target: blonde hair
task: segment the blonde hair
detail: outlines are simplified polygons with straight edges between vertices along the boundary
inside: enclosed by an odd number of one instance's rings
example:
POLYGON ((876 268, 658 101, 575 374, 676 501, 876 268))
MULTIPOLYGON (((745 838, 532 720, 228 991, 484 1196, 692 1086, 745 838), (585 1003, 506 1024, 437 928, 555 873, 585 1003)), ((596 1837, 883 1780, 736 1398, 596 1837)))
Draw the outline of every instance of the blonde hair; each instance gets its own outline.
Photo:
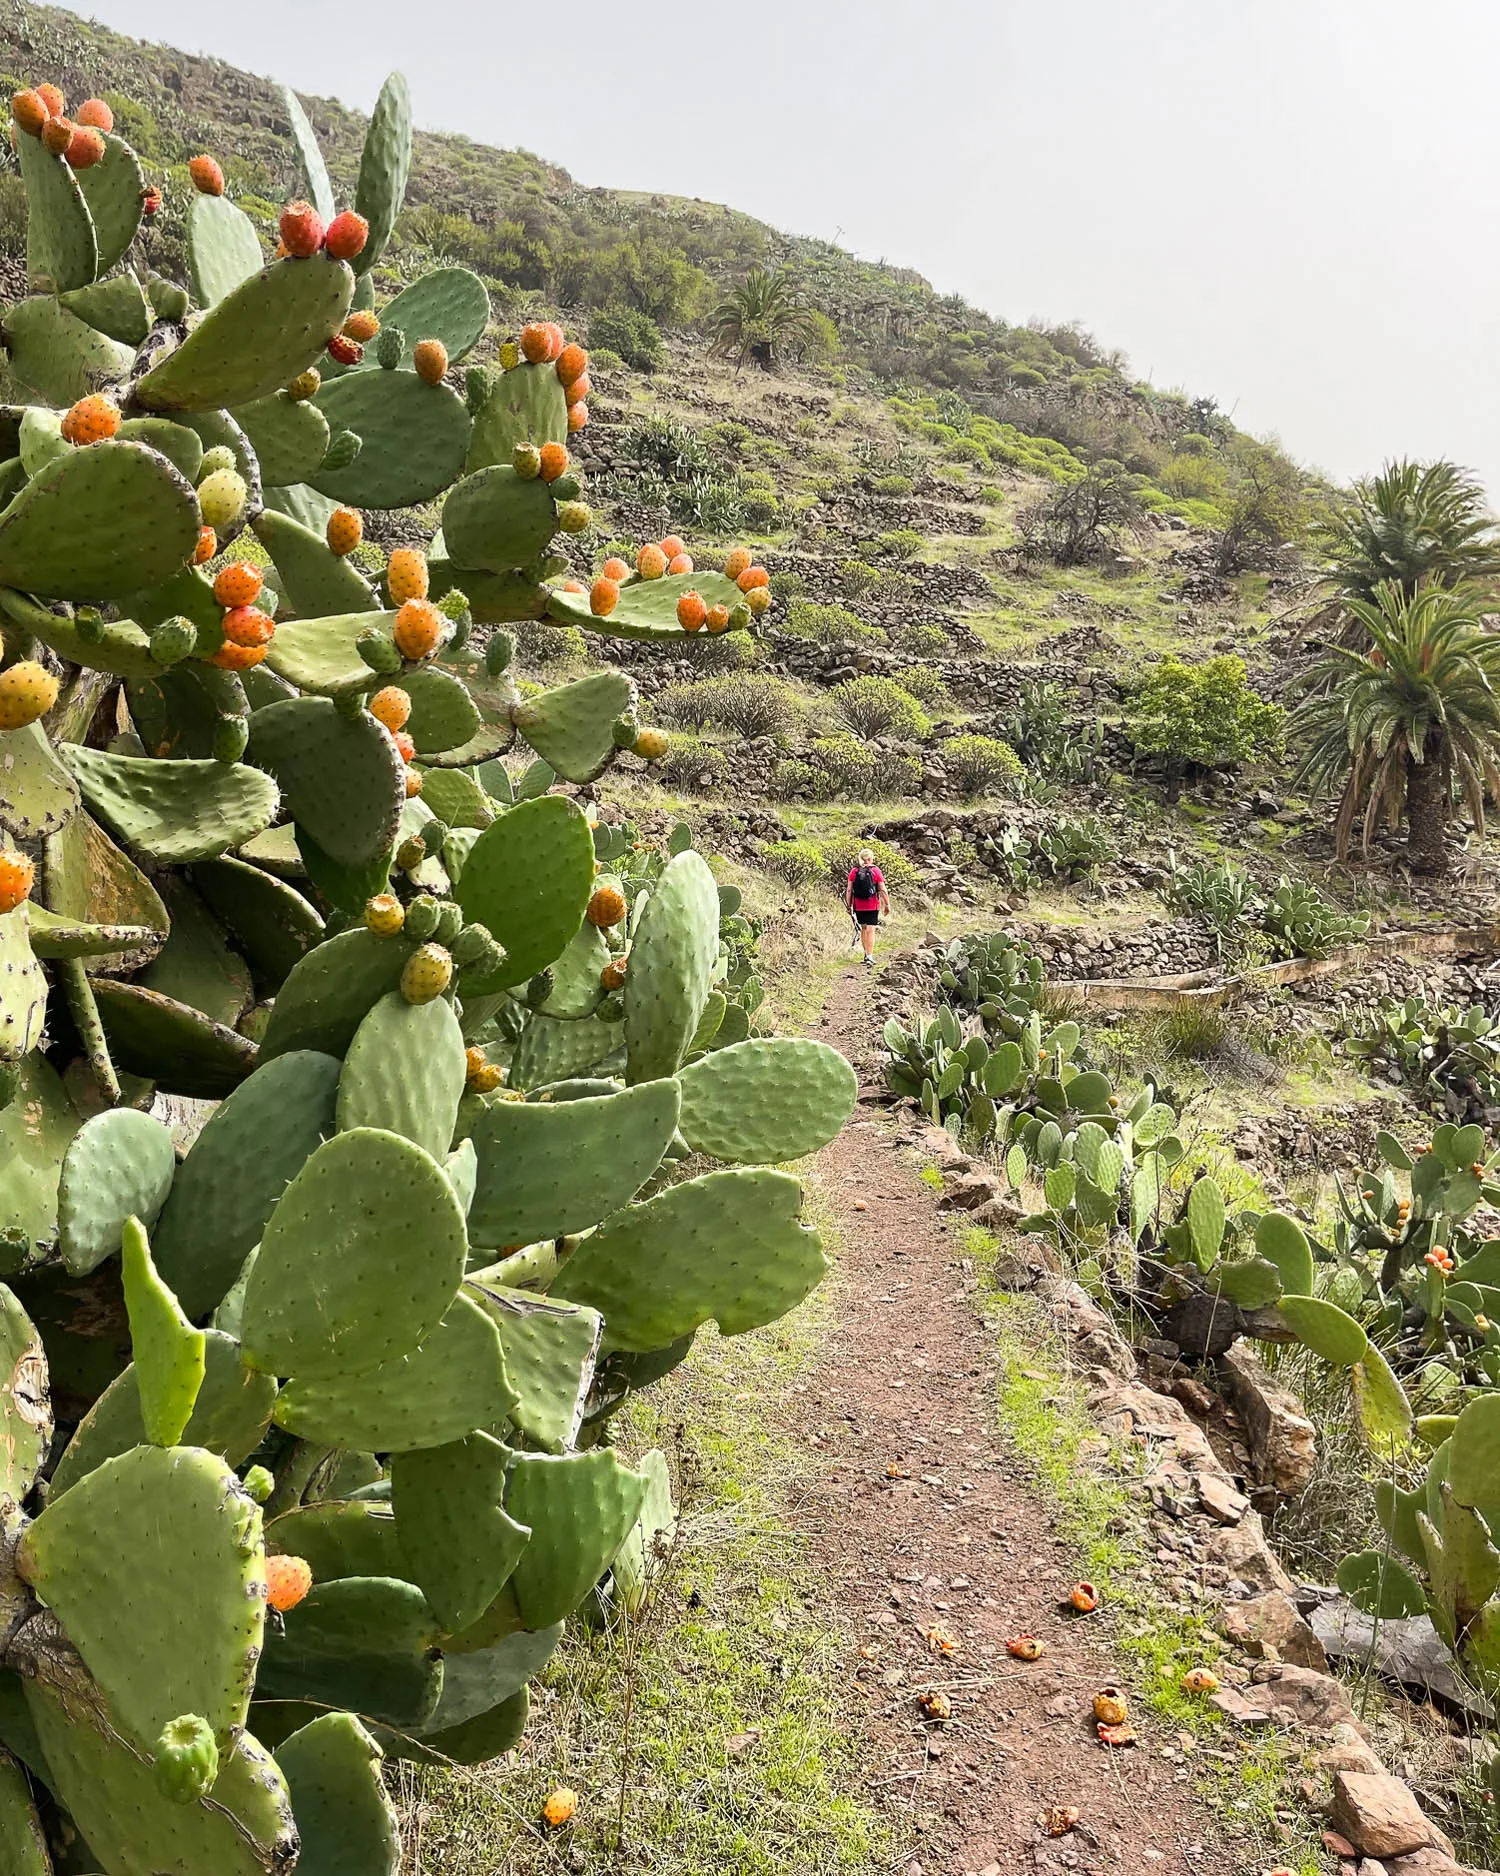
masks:
POLYGON ((859 865, 870 865, 874 863, 875 857, 874 852, 868 848, 863 848, 859 851, 858 858, 859 865))

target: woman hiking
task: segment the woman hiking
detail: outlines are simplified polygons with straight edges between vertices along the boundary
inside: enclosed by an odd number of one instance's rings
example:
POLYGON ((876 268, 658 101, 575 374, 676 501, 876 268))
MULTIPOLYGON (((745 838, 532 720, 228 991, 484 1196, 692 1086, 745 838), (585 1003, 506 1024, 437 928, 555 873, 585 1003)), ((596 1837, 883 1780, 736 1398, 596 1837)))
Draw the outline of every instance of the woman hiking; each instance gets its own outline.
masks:
POLYGON ((857 866, 849 871, 846 892, 846 906, 858 927, 865 967, 873 967, 875 932, 882 912, 889 917, 891 907, 882 872, 876 864, 873 851, 866 848, 859 851, 857 866))

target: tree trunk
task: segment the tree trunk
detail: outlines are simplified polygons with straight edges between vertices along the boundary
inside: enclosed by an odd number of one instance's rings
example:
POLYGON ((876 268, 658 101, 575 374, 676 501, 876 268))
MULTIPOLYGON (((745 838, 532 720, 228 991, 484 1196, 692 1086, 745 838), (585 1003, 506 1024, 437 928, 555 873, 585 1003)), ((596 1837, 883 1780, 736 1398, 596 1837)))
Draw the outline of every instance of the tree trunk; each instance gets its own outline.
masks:
POLYGON ((1447 870, 1448 858, 1445 837, 1450 805, 1450 788, 1441 735, 1430 735, 1426 742, 1423 762, 1409 766, 1407 795, 1408 853, 1415 872, 1440 875, 1447 870))

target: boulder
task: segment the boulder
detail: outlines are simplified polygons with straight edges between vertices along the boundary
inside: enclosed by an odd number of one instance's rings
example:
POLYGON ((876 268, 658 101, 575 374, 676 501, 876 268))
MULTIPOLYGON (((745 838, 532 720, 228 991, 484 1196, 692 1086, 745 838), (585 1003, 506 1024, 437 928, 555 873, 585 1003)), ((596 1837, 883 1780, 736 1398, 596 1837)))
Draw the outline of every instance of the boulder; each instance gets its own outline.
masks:
POLYGON ((1366 1856, 1387 1860, 1435 1846, 1435 1831, 1406 1783, 1387 1773, 1339 1772, 1334 1773, 1333 1802, 1330 1813, 1330 1825, 1366 1856))
POLYGON ((1274 1588, 1259 1596, 1226 1606, 1220 1620, 1221 1631, 1230 1642, 1254 1658, 1271 1657, 1322 1673, 1327 1671, 1328 1659, 1322 1644, 1285 1592, 1274 1588))
POLYGON ((1232 1401, 1240 1414, 1258 1483, 1295 1496, 1307 1486, 1316 1462, 1316 1433, 1297 1396, 1274 1379, 1249 1344, 1242 1339, 1234 1342, 1221 1359, 1220 1369, 1232 1401))

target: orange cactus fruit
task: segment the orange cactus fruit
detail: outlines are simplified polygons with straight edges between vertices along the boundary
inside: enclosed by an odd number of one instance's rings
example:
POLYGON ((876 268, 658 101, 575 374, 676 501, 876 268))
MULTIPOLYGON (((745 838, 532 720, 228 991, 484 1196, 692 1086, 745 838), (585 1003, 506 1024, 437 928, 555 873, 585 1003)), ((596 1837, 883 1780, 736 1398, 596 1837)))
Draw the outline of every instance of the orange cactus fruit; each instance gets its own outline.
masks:
POLYGON ((668 573, 674 575, 685 575, 694 571, 694 561, 691 555, 683 551, 670 556, 668 564, 668 573))
POLYGON ((1070 1833, 1080 1821, 1081 1813, 1077 1807, 1058 1805, 1047 1808, 1042 1818, 1042 1827, 1048 1837, 1059 1838, 1070 1833))
POLYGON ((546 361, 551 345, 550 335, 547 326, 537 321, 524 326, 519 336, 519 345, 522 356, 530 363, 541 363, 546 361))
POLYGON ((389 558, 386 571, 386 585, 392 602, 399 607, 409 600, 426 600, 429 590, 429 573, 425 555, 421 549, 405 547, 394 549, 389 558))
POLYGON ((0 672, 0 732, 23 728, 46 715, 56 703, 60 689, 60 680, 42 664, 29 660, 19 662, 0 672))
POLYGON ((737 547, 730 551, 725 560, 723 571, 726 577, 737 582, 740 577, 752 566, 752 556, 747 548, 737 547))
POLYGON ((325 532, 327 544, 331 552, 341 558, 347 556, 363 539, 363 523, 359 512, 349 507, 338 507, 329 515, 325 532))
POLYGON ((394 684, 380 688, 370 699, 367 707, 376 720, 393 733, 404 729, 411 713, 411 701, 407 692, 394 684))
POLYGON ((553 1790, 546 1799, 542 1808, 543 1819, 549 1828, 557 1829, 571 1821, 577 1812, 578 1804, 577 1794, 569 1788, 560 1787, 553 1790))
POLYGON ((33 861, 25 854, 12 849, 0 848, 0 915, 13 911, 29 897, 35 881, 35 867, 33 861))
POLYGON ((549 321, 544 324, 548 342, 546 361, 555 363, 565 348, 566 340, 561 324, 549 321))
POLYGON ((414 349, 413 358, 414 369, 421 380, 431 386, 441 383, 448 369, 448 356, 446 348, 440 340, 429 338, 419 342, 414 349))
POLYGON ((106 144, 99 130, 85 127, 75 128, 63 153, 66 163, 75 171, 87 170, 102 160, 106 152, 106 144))
POLYGON ((341 332, 336 334, 328 341, 326 349, 329 355, 335 362, 347 367, 357 365, 363 357, 363 346, 341 332))
POLYGON ((446 622, 437 607, 424 599, 414 598, 403 603, 398 610, 393 635, 397 649, 409 660, 418 661, 432 655, 442 638, 446 622))
POLYGON ((770 609, 771 597, 768 587, 754 587, 745 593, 744 603, 752 616, 760 616, 770 609))
POLYGON ((69 443, 84 446, 112 438, 117 434, 121 421, 121 411, 111 399, 101 394, 93 394, 76 401, 63 416, 60 432, 69 443))
POLYGON ((48 116, 60 116, 66 111, 66 98, 60 88, 49 82, 44 82, 35 88, 44 105, 48 116))
POLYGON ((587 904, 586 915, 589 922, 600 929, 606 929, 616 926, 625 917, 628 907, 624 894, 615 886, 600 886, 594 891, 587 904))
POLYGON ((540 472, 542 480, 549 483, 555 481, 567 471, 569 464, 569 455, 565 446, 555 442, 549 442, 540 448, 540 472))
POLYGON ((1092 1583, 1085 1580, 1075 1583, 1070 1591, 1068 1599, 1070 1606, 1079 1613, 1090 1613, 1097 1609, 1099 1600, 1098 1591, 1092 1583))
POLYGON ((272 1609, 284 1613, 294 1608, 304 1600, 312 1587, 313 1573, 308 1563, 300 1557, 284 1555, 270 1555, 266 1559, 267 1602, 272 1609))
POLYGON ((620 599, 620 589, 617 580, 602 575, 594 581, 590 590, 590 606, 593 616, 608 617, 615 609, 620 599))
POLYGON ((699 592, 690 589, 679 597, 676 608, 677 621, 686 631, 695 632, 702 628, 706 620, 708 607, 699 592))
POLYGON ((322 245, 325 231, 322 219, 313 205, 305 200, 296 200, 286 206, 279 217, 278 230, 281 244, 288 256, 306 259, 317 253, 322 245))
POLYGON ((582 582, 576 579, 568 579, 562 583, 561 590, 565 593, 577 595, 583 593, 587 590, 582 582))
POLYGON ((196 546, 194 552, 192 564, 196 566, 202 565, 213 558, 218 550, 217 536, 214 529, 210 526, 205 525, 200 527, 196 546))
POLYGON ((728 608, 721 604, 716 604, 708 608, 705 621, 706 628, 711 635, 716 635, 728 629, 730 616, 728 608))
POLYGON ((1094 1696, 1092 1704, 1094 1716, 1097 1722, 1111 1726, 1122 1725, 1128 1720, 1128 1708, 1125 1698, 1117 1688, 1111 1686, 1103 1689, 1094 1696))
POLYGON ((607 578, 618 584, 629 578, 631 570, 628 562, 617 556, 610 556, 604 563, 600 571, 601 577, 607 578))
POLYGON ((611 960, 601 971, 600 980, 601 987, 608 993, 618 991, 624 984, 627 972, 627 964, 625 958, 611 960))
POLYGON ((917 1696, 917 1704, 924 1717, 937 1722, 946 1722, 952 1718, 952 1705, 948 1697, 939 1690, 929 1689, 917 1696))
POLYGON ((84 101, 74 114, 74 120, 77 124, 108 134, 114 130, 114 117, 111 108, 102 99, 91 98, 84 101))
POLYGON ((346 210, 335 217, 329 224, 324 237, 324 246, 329 255, 336 259, 351 261, 362 252, 368 240, 369 226, 366 219, 353 211, 346 210))
POLYGON ((585 400, 590 393, 591 385, 586 373, 564 385, 565 403, 570 407, 585 400))
POLYGON ((651 580, 663 577, 667 572, 668 558, 656 544, 649 544, 640 550, 637 560, 637 570, 642 579, 651 580))
POLYGON ((1045 1644, 1038 1638, 1028 1635, 1018 1635, 1009 1639, 1006 1644, 1008 1654, 1019 1660, 1033 1662, 1041 1658, 1045 1650, 1045 1644))
POLYGON ((570 434, 578 434, 588 425, 588 408, 586 403, 580 401, 573 404, 567 409, 567 429, 570 434))
POLYGON ((673 558, 686 552, 686 544, 681 538, 670 533, 658 543, 663 553, 670 562, 673 558))
POLYGON ((37 89, 20 90, 12 95, 11 104, 13 121, 18 128, 33 136, 39 136, 50 114, 45 101, 37 89))
POLYGON ((416 757, 416 748, 413 738, 404 729, 392 732, 398 751, 406 764, 411 764, 416 757))
POLYGON ((225 178, 220 164, 210 155, 200 154, 191 159, 188 167, 191 179, 200 193, 222 197, 225 189, 225 178))
POLYGON ((407 799, 412 799, 421 795, 423 787, 423 777, 420 771, 409 766, 405 771, 404 786, 405 794, 407 799))
POLYGON ((159 212, 163 199, 160 189, 149 185, 142 193, 142 214, 149 219, 159 212))
POLYGON ((240 645, 226 639, 209 661, 219 668, 234 671, 243 671, 254 667, 264 660, 266 653, 265 645, 240 645))
POLYGON ((588 354, 582 346, 574 342, 565 345, 557 357, 555 365, 556 376, 566 389, 585 376, 588 364, 588 354))
POLYGON ((342 330, 345 336, 359 343, 366 343, 378 336, 380 325, 379 319, 374 313, 367 310, 360 310, 351 314, 344 323, 342 330))
POLYGON ((237 561, 227 565, 216 574, 213 584, 213 595, 218 604, 227 608, 252 606, 262 592, 263 578, 261 570, 251 562, 237 561))
POLYGON ((48 150, 57 155, 65 155, 75 131, 75 127, 70 120, 62 116, 51 116, 44 125, 41 134, 43 143, 48 150))
POLYGON ((1211 1694, 1219 1689, 1219 1678, 1209 1669, 1201 1666, 1188 1670, 1183 1676, 1181 1682, 1182 1691, 1190 1695, 1211 1694))
POLYGON ((740 590, 746 594, 758 588, 765 588, 769 586, 769 574, 763 566, 749 565, 736 578, 736 583, 740 590))
POLYGON ((1101 1743, 1107 1747, 1114 1748, 1130 1747, 1137 1743, 1137 1736, 1133 1728, 1126 1724, 1110 1724, 1101 1722, 1096 1725, 1096 1731, 1101 1743))
POLYGON ((246 604, 234 607, 226 613, 222 622, 222 628, 227 642, 238 647, 262 647, 269 643, 275 632, 274 622, 269 615, 255 606, 246 604))

